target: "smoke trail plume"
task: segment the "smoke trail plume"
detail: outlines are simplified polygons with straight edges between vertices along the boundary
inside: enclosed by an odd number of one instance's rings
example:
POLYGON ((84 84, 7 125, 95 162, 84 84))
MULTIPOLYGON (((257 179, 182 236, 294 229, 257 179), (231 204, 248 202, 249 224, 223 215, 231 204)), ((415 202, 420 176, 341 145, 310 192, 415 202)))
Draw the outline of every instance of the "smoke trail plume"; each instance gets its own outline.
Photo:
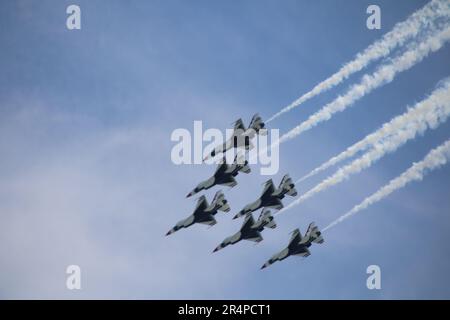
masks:
POLYGON ((440 101, 450 100, 450 80, 446 79, 441 87, 432 92, 430 96, 417 104, 413 107, 408 109, 405 113, 396 117, 384 124, 381 128, 367 136, 363 139, 349 147, 344 151, 330 159, 297 181, 296 183, 298 183, 321 172, 338 163, 353 156, 359 152, 364 151, 376 143, 393 135, 403 128, 412 121, 426 117, 429 113, 433 111, 440 101))
POLYGON ((282 136, 274 143, 279 144, 289 140, 314 127, 320 123, 329 120, 334 113, 341 112, 361 98, 375 89, 383 85, 392 81, 398 73, 402 72, 409 69, 421 61, 431 53, 440 49, 450 38, 450 27, 448 24, 445 29, 430 37, 413 48, 407 51, 398 57, 394 58, 390 63, 383 65, 372 74, 363 76, 362 81, 358 84, 351 86, 349 90, 342 96, 340 96, 317 112, 311 116, 305 121, 282 136))
POLYGON ((450 2, 443 0, 433 0, 407 18, 407 20, 397 23, 390 32, 386 33, 380 40, 378 40, 365 49, 362 53, 358 53, 354 59, 346 64, 337 72, 327 79, 318 84, 310 91, 306 93, 286 107, 267 120, 267 123, 296 107, 315 96, 337 85, 354 73, 360 71, 373 61, 385 57, 389 55, 393 49, 404 44, 408 40, 417 36, 420 31, 426 28, 436 19, 450 14, 450 2))
POLYGON ((280 213, 299 204, 312 196, 329 188, 339 183, 353 175, 369 167, 378 160, 388 153, 394 152, 401 146, 411 139, 415 138, 417 134, 423 134, 429 128, 434 129, 438 127, 441 123, 445 122, 450 114, 450 101, 447 94, 440 100, 435 100, 435 108, 415 119, 407 124, 394 135, 375 144, 374 147, 362 156, 340 169, 334 174, 321 182, 291 203, 279 212, 280 213))
POLYGON ((422 180, 425 174, 446 164, 450 159, 450 140, 447 140, 445 143, 430 151, 422 161, 415 163, 407 170, 399 176, 391 181, 376 192, 370 196, 366 198, 359 204, 327 226, 323 231, 330 229, 339 223, 347 219, 358 212, 381 200, 395 191, 406 186, 409 182, 422 180))

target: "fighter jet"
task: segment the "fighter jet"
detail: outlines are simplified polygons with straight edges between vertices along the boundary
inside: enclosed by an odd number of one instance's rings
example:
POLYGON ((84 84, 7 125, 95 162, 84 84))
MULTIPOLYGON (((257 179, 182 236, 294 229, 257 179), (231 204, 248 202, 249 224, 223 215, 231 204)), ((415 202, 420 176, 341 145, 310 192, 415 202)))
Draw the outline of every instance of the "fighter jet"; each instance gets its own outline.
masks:
POLYGON ((234 130, 232 136, 224 143, 214 148, 208 156, 204 160, 209 158, 213 158, 220 153, 224 153, 228 150, 232 148, 237 148, 244 147, 245 150, 249 150, 253 148, 252 140, 256 134, 267 134, 267 130, 262 130, 265 126, 264 122, 263 122, 261 117, 256 113, 252 118, 248 129, 246 129, 243 123, 242 119, 238 119, 234 124, 234 130))
POLYGON ((229 245, 234 244, 242 240, 246 240, 253 241, 257 243, 263 240, 263 239, 260 233, 266 228, 276 228, 276 224, 273 217, 269 209, 264 209, 255 223, 252 213, 248 213, 239 231, 233 235, 224 239, 221 244, 216 247, 213 252, 215 252, 224 248, 229 245))
POLYGON ((188 217, 178 222, 172 229, 167 232, 166 237, 182 228, 186 228, 196 223, 205 224, 211 226, 217 223, 214 217, 215 214, 217 214, 218 210, 225 212, 230 211, 230 208, 222 192, 223 191, 218 191, 215 196, 210 206, 207 201, 205 196, 203 195, 198 199, 196 207, 193 213, 188 217))
POLYGON ((312 242, 322 244, 324 240, 317 226, 316 227, 313 221, 309 226, 305 235, 303 238, 298 228, 293 231, 292 234, 291 239, 287 247, 281 251, 270 258, 261 268, 262 270, 277 261, 281 261, 288 257, 288 256, 295 255, 303 257, 306 257, 310 255, 310 251, 307 249, 314 243, 312 242))
POLYGON ((237 185, 237 183, 234 177, 238 175, 239 172, 249 173, 251 170, 248 165, 248 161, 242 158, 242 156, 238 154, 231 165, 227 164, 224 156, 222 163, 219 164, 213 176, 203 181, 196 186, 186 197, 189 197, 203 190, 206 190, 216 185, 223 185, 233 187, 237 185))
POLYGON ((232 218, 235 219, 242 216, 248 213, 255 211, 263 207, 273 208, 278 210, 284 207, 281 201, 286 194, 293 197, 297 196, 297 192, 291 178, 286 174, 283 178, 278 188, 276 190, 272 180, 273 179, 268 180, 265 184, 264 189, 260 197, 255 201, 247 205, 232 218))

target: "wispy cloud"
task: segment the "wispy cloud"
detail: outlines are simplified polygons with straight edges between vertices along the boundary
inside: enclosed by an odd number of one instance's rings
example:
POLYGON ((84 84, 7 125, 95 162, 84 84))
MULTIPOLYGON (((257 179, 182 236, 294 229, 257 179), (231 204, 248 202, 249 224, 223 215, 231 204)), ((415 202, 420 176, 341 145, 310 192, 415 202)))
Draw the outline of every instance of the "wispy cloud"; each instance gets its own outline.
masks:
MULTIPOLYGON (((240 279, 247 272, 236 264, 239 249, 226 261, 218 257, 211 259, 210 252, 225 232, 230 232, 232 225, 222 224, 213 232, 206 232, 199 225, 171 240, 164 237, 165 230, 177 219, 189 214, 194 204, 177 195, 182 194, 180 175, 167 173, 173 170, 173 164, 166 159, 171 146, 159 143, 168 138, 164 127, 150 127, 136 123, 132 126, 104 126, 94 119, 76 118, 73 114, 46 107, 45 101, 36 106, 34 102, 21 99, 16 112, 2 119, 1 134, 9 139, 0 139, 0 149, 8 156, 3 159, 0 186, 0 250, 1 254, 0 297, 5 298, 176 298, 222 298, 234 290, 228 287, 232 279, 240 279), (65 288, 66 267, 71 264, 80 265, 82 272, 82 289, 78 293, 65 288), (199 264, 209 263, 210 268, 200 273, 195 272, 199 264), (217 272, 223 272, 225 276, 217 278, 217 272), (157 153, 152 146, 159 144, 157 153), (163 206, 164 215, 159 214, 163 206)), ((198 177, 185 172, 182 179, 195 181, 198 177)))

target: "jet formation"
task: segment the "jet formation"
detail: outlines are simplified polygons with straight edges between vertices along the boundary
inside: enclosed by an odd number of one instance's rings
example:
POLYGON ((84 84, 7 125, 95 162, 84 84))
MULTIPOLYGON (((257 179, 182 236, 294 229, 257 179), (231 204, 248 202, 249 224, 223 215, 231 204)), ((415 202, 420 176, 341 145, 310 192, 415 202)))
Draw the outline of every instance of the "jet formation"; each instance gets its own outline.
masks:
MULTIPOLYGON (((261 195, 254 201, 248 204, 234 215, 233 219, 245 217, 240 229, 232 235, 224 239, 212 252, 216 252, 228 246, 233 245, 243 240, 259 243, 263 240, 261 233, 266 229, 275 229, 277 225, 269 208, 277 211, 284 207, 282 201, 286 195, 296 197, 298 193, 290 176, 286 174, 282 179, 277 189, 274 184, 272 178, 265 182, 261 195), (259 209, 263 209, 256 222, 252 214, 259 209)), ((204 160, 224 154, 213 175, 197 184, 194 189, 187 194, 187 198, 220 185, 232 188, 238 184, 235 178, 241 172, 247 174, 251 172, 248 162, 239 150, 232 163, 227 163, 225 153, 231 149, 243 149, 247 151, 253 148, 252 140, 257 134, 262 135, 268 134, 264 123, 259 115, 255 114, 251 119, 249 127, 245 128, 242 119, 238 119, 234 124, 233 134, 225 143, 214 148, 204 160)), ((195 224, 204 224, 211 227, 217 223, 215 216, 219 211, 228 213, 231 209, 223 193, 220 189, 215 195, 210 205, 204 195, 200 196, 192 214, 181 220, 165 234, 168 236, 183 228, 187 228, 195 224)), ((277 261, 281 261, 290 256, 294 255, 306 257, 310 255, 309 247, 314 243, 324 243, 323 237, 317 226, 311 222, 303 238, 298 228, 294 230, 288 246, 270 258, 261 268, 262 270, 277 261)))

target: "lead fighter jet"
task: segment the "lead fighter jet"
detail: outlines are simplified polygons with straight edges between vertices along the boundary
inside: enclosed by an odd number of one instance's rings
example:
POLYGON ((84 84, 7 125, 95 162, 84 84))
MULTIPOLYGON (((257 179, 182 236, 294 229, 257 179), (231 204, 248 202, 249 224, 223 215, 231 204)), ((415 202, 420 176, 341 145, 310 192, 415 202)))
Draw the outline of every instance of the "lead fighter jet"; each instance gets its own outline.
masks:
POLYGON ((182 228, 186 228, 196 223, 206 224, 211 226, 217 223, 214 217, 215 214, 217 214, 218 210, 225 212, 230 211, 230 208, 222 192, 223 191, 218 191, 215 196, 210 206, 207 201, 205 196, 203 195, 198 199, 196 207, 193 213, 188 217, 178 222, 172 229, 167 232, 166 237, 182 228))
POLYGON ((265 184, 263 191, 260 197, 255 201, 247 205, 232 218, 235 219, 242 216, 248 213, 255 211, 263 207, 273 208, 278 210, 284 207, 281 201, 284 198, 285 194, 294 197, 297 195, 297 191, 293 182, 291 178, 286 174, 283 178, 278 188, 276 189, 273 183, 272 179, 268 180, 265 184))
POLYGON ((225 153, 228 149, 235 148, 243 147, 247 150, 253 149, 253 145, 250 140, 254 138, 256 134, 267 134, 267 130, 262 130, 265 126, 264 122, 263 122, 261 117, 256 113, 252 118, 248 129, 246 129, 243 123, 242 119, 238 119, 234 124, 234 130, 232 136, 224 143, 214 148, 209 155, 205 157, 204 161, 205 160, 211 157, 212 158, 221 153, 225 153))
POLYGON ((314 243, 312 242, 322 244, 324 240, 317 226, 316 227, 313 221, 309 226, 305 235, 303 238, 298 228, 293 231, 292 234, 291 239, 287 247, 281 251, 270 258, 261 268, 262 270, 277 261, 281 261, 288 257, 288 256, 295 255, 303 257, 306 257, 310 255, 310 251, 307 249, 314 243))
POLYGON ((213 252, 215 252, 224 248, 229 245, 234 244, 242 240, 247 240, 257 242, 257 243, 263 240, 263 239, 260 233, 266 228, 276 228, 276 224, 273 217, 269 209, 264 209, 255 223, 252 213, 248 213, 239 231, 233 235, 224 239, 221 244, 216 247, 213 252))
POLYGON ((248 165, 248 161, 244 159, 238 155, 235 156, 234 162, 230 165, 226 163, 225 156, 222 162, 218 165, 216 170, 213 176, 203 181, 196 186, 186 197, 189 197, 201 191, 202 190, 206 190, 216 185, 223 185, 233 187, 237 185, 237 183, 234 177, 238 175, 239 172, 250 173, 251 169, 248 165))

